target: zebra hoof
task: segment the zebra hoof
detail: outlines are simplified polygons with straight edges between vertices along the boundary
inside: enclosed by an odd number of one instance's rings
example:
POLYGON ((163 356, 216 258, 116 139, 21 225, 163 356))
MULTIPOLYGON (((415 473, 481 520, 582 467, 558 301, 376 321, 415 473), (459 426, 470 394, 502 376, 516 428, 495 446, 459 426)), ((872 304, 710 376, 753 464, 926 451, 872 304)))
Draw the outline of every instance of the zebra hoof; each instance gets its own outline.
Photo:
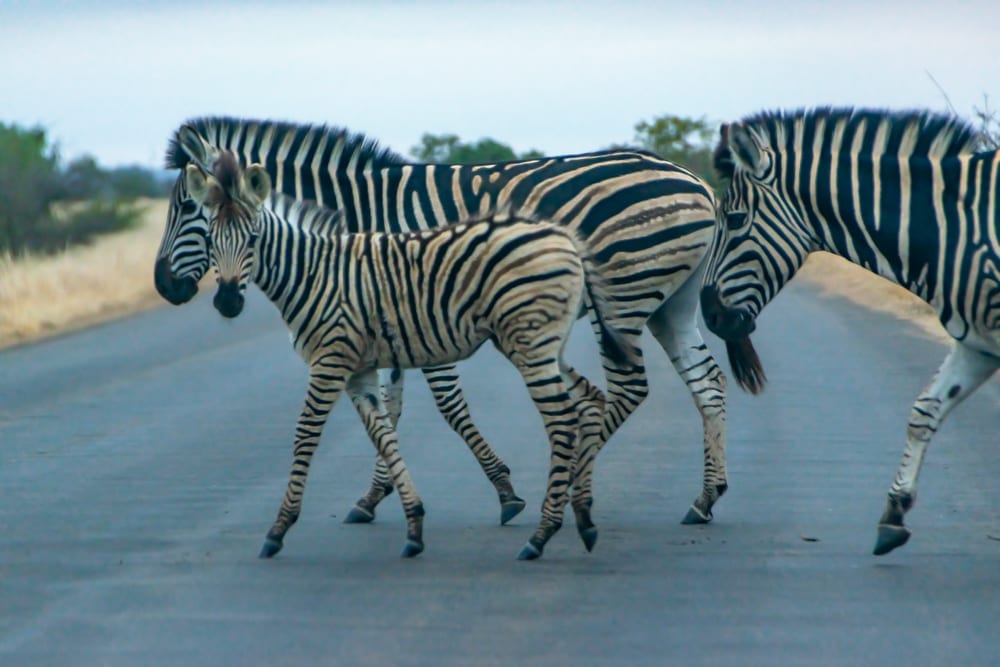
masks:
POLYGON ((277 554, 283 548, 283 542, 279 539, 268 537, 265 541, 259 554, 259 558, 270 558, 277 554))
POLYGON ((693 504, 681 522, 684 525, 697 525, 709 523, 713 517, 710 512, 707 515, 697 508, 693 504))
POLYGON ((356 504, 350 511, 344 519, 344 523, 351 524, 358 524, 371 523, 375 519, 375 515, 373 511, 370 511, 356 504))
POLYGON ((523 511, 526 505, 526 501, 514 495, 512 498, 501 503, 501 515, 500 519, 501 525, 504 525, 523 511))
POLYGON ((423 552, 424 546, 422 542, 419 542, 413 539, 408 539, 401 553, 401 557, 406 558, 412 558, 423 552))
POLYGON ((517 556, 517 560, 523 561, 534 560, 538 559, 542 554, 542 550, 536 547, 528 541, 517 556))
POLYGON ((878 528, 878 533, 876 543, 872 553, 875 555, 884 555, 905 544, 910 537, 911 533, 905 526, 886 524, 880 524, 878 528))
POLYGON ((579 533, 584 545, 588 552, 591 552, 597 541, 598 535, 598 530, 594 525, 589 527, 580 529, 579 533))

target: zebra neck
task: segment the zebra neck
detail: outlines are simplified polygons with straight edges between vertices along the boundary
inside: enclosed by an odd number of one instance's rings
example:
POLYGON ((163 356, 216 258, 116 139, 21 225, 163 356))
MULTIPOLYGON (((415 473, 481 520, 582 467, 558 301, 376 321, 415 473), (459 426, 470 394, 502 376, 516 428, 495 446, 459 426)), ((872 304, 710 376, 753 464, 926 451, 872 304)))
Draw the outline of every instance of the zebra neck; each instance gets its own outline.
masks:
POLYGON ((324 237, 304 230, 297 221, 284 220, 266 211, 257 244, 257 255, 254 268, 253 279, 255 283, 290 322, 297 306, 310 291, 314 282, 326 280, 338 270, 338 249, 341 243, 340 236, 324 237))
POLYGON ((938 217, 941 201, 934 201, 935 179, 942 176, 939 164, 932 165, 930 159, 911 157, 909 161, 897 161, 894 156, 883 156, 877 163, 857 156, 839 166, 840 178, 831 173, 828 187, 800 187, 797 200, 821 249, 829 251, 904 287, 926 301, 933 302, 938 282, 939 246, 944 234, 945 219, 938 217))

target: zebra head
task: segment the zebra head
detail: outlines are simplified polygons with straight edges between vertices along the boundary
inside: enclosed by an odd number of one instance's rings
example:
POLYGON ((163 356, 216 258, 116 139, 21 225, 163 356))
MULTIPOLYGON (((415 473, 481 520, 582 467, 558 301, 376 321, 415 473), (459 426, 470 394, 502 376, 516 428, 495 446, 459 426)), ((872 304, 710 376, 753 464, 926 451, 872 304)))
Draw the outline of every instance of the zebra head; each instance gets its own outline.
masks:
POLYGON ((709 329, 726 342, 731 364, 739 384, 755 393, 763 387, 764 374, 748 336, 756 329, 756 319, 765 306, 794 274, 814 247, 797 212, 777 193, 781 185, 778 172, 781 163, 767 136, 752 126, 738 123, 722 126, 720 142, 714 153, 714 166, 729 183, 718 207, 715 233, 700 297, 703 316, 709 329))
POLYGON ((212 173, 207 173, 197 164, 188 164, 184 172, 186 187, 197 204, 206 208, 209 212, 208 237, 210 263, 216 267, 218 288, 212 305, 225 317, 232 318, 238 316, 243 308, 246 289, 255 265, 255 244, 262 227, 261 208, 271 191, 271 179, 262 165, 250 165, 244 172, 231 152, 224 150, 215 164, 212 173))
POLYGON ((795 274, 810 253, 820 247, 798 209, 790 203, 796 199, 784 191, 781 154, 773 150, 768 136, 749 125, 734 124, 722 127, 722 137, 714 156, 715 167, 728 181, 727 190, 719 205, 715 235, 701 295, 702 308, 708 328, 727 341, 735 341, 746 337, 754 331, 756 318, 767 304, 795 274))
POLYGON ((190 127, 182 126, 171 141, 167 156, 167 167, 182 169, 172 188, 166 225, 154 266, 154 284, 159 294, 170 303, 179 306, 194 297, 198 290, 198 282, 209 269, 208 242, 209 214, 191 197, 183 169, 189 164, 196 163, 208 171, 218 157, 218 150, 208 144, 190 127))

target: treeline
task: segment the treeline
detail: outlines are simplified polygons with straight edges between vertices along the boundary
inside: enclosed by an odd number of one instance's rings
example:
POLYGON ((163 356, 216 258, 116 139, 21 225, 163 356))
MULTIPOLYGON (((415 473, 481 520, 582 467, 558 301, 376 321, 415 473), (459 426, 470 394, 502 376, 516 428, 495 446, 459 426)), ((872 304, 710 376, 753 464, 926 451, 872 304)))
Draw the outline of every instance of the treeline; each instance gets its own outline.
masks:
POLYGON ((74 244, 88 242, 99 234, 127 229, 138 223, 143 209, 135 202, 138 197, 166 197, 168 185, 151 170, 138 167, 102 169, 92 157, 84 156, 63 165, 57 146, 50 143, 45 130, 39 127, 27 128, 0 123, 0 254, 51 253, 74 244))
MULTIPOLYGON (((634 136, 632 143, 611 145, 607 148, 638 148, 651 151, 666 159, 692 170, 718 190, 720 183, 710 162, 718 123, 711 123, 706 117, 694 118, 664 115, 641 121, 634 126, 634 136)), ((438 163, 466 163, 491 162, 542 157, 544 153, 534 148, 522 153, 517 153, 508 145, 489 137, 470 143, 464 142, 455 134, 423 134, 419 144, 411 148, 410 155, 419 161, 438 163)))
MULTIPOLYGON (((169 183, 155 172, 141 167, 101 168, 91 156, 83 156, 63 166, 56 147, 51 145, 42 128, 26 128, 0 123, 0 253, 53 252, 76 243, 87 242, 98 234, 126 229, 136 224, 142 212, 135 200, 141 197, 162 197, 168 195, 169 183)), ((707 119, 663 115, 636 123, 632 142, 607 148, 643 148, 691 170, 706 180, 718 192, 722 185, 710 162, 718 124, 707 119)), ((543 157, 543 152, 534 148, 518 154, 509 145, 490 137, 467 143, 454 134, 423 134, 418 145, 410 149, 411 156, 418 161, 437 163, 463 163, 492 162, 543 157)), ((981 130, 983 148, 997 148, 1000 144, 1000 121, 996 112, 985 102, 982 109, 976 108, 975 115, 981 130)))

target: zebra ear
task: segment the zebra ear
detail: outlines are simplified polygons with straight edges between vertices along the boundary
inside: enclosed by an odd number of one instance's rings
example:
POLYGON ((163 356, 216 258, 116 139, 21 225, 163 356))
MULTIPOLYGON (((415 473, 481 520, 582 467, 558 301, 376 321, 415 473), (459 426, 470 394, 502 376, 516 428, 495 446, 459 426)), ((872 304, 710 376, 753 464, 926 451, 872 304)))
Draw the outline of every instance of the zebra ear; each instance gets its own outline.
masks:
POLYGON ((713 153, 712 159, 714 168, 724 178, 732 178, 735 167, 732 152, 729 146, 729 125, 724 123, 720 127, 720 139, 713 153))
POLYGON ((185 124, 178 130, 176 138, 177 145, 189 159, 203 168, 210 171, 218 158, 220 153, 219 149, 208 143, 192 126, 185 124))
POLYGON ((761 176, 766 166, 762 159, 762 148, 751 130, 741 123, 735 123, 728 126, 728 145, 734 165, 756 176, 761 176))
POLYGON ((271 193, 272 185, 271 179, 265 168, 260 164, 252 164, 246 170, 244 174, 245 182, 250 192, 257 200, 257 206, 265 201, 271 193))
POLYGON ((190 163, 185 168, 184 176, 186 188, 190 197, 199 204, 205 206, 217 205, 222 202, 223 195, 221 187, 213 177, 207 174, 196 164, 190 163))

